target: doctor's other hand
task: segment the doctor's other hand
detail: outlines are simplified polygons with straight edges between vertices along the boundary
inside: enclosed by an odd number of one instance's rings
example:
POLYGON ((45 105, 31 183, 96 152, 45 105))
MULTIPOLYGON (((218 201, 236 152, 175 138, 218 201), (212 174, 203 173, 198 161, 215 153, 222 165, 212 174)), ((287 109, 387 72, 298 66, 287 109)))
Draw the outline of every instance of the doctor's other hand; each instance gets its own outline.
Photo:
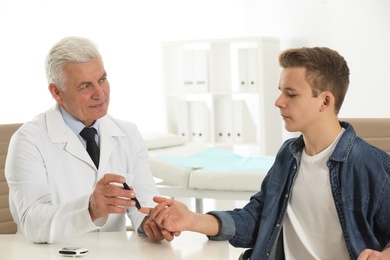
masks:
POLYGON ((92 221, 94 221, 99 218, 107 216, 109 214, 122 214, 126 213, 125 207, 135 206, 135 202, 129 198, 135 198, 135 193, 131 190, 122 189, 124 188, 114 183, 123 183, 127 180, 123 176, 115 174, 111 174, 106 174, 97 182, 93 192, 90 197, 89 206, 89 211, 92 221))

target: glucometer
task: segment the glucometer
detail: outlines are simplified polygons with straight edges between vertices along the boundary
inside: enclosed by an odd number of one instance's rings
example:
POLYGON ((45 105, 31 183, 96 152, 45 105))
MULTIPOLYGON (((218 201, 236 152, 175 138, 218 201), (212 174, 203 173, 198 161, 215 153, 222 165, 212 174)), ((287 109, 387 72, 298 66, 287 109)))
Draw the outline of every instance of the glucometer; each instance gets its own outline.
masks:
POLYGON ((65 256, 79 256, 86 255, 88 253, 88 249, 80 247, 65 247, 58 250, 59 254, 65 256))
MULTIPOLYGON (((139 208, 140 210, 141 206, 139 202, 136 197, 130 199, 133 200, 136 202, 136 206, 138 210, 139 208)), ((128 190, 132 190, 131 189, 127 184, 126 182, 124 183, 123 184, 124 189, 128 190)))

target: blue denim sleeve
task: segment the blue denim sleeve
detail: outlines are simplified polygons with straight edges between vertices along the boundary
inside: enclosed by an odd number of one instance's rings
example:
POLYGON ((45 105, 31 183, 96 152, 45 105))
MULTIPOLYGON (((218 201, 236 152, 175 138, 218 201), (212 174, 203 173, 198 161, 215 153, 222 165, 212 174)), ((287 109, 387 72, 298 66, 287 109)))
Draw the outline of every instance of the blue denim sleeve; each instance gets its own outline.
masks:
POLYGON ((220 223, 220 232, 218 236, 209 236, 207 237, 211 240, 220 241, 227 240, 231 239, 236 233, 236 228, 235 223, 231 215, 228 213, 224 211, 213 211, 206 213, 212 215, 218 218, 220 223))

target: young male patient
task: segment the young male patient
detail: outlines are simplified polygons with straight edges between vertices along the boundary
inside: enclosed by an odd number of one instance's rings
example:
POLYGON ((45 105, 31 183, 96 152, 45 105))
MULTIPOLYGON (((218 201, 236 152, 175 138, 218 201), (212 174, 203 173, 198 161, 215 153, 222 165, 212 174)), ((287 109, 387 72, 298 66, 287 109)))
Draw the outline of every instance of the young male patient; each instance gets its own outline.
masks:
POLYGON ((282 67, 279 84, 280 94, 274 105, 279 108, 286 130, 293 132, 301 132, 300 137, 287 140, 280 148, 273 166, 269 171, 261 186, 261 190, 253 196, 245 207, 228 211, 214 211, 204 214, 191 212, 185 205, 175 200, 159 197, 153 198, 159 205, 154 208, 141 208, 142 212, 149 214, 149 221, 154 221, 163 228, 162 232, 174 232, 178 236, 181 231, 188 230, 202 233, 214 240, 228 240, 235 247, 251 248, 242 255, 242 259, 390 259, 390 155, 359 138, 349 123, 339 121, 338 115, 349 85, 349 69, 345 60, 339 53, 330 48, 291 48, 279 54, 279 62, 282 67))

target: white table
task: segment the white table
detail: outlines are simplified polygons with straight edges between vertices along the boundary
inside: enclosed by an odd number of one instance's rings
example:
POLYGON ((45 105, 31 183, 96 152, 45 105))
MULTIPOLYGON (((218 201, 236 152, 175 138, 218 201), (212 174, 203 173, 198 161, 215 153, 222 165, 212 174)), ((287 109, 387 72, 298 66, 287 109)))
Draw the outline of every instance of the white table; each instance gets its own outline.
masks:
POLYGON ((181 236, 177 237, 171 242, 164 241, 158 242, 153 242, 146 238, 139 237, 136 232, 128 231, 130 232, 93 232, 74 238, 51 244, 35 244, 26 239, 23 235, 18 234, 14 235, 0 235, 0 258, 5 260, 22 259, 27 259, 31 260, 40 259, 48 260, 53 259, 72 259, 83 260, 92 259, 96 260, 100 259, 111 260, 127 259, 138 260, 151 260, 156 259, 160 260, 171 259, 216 259, 229 259, 229 249, 228 242, 224 241, 209 241, 206 236, 197 233, 189 232, 182 232, 181 236), (66 257, 58 254, 58 249, 67 246, 76 246, 88 248, 89 254, 75 258, 66 257))

